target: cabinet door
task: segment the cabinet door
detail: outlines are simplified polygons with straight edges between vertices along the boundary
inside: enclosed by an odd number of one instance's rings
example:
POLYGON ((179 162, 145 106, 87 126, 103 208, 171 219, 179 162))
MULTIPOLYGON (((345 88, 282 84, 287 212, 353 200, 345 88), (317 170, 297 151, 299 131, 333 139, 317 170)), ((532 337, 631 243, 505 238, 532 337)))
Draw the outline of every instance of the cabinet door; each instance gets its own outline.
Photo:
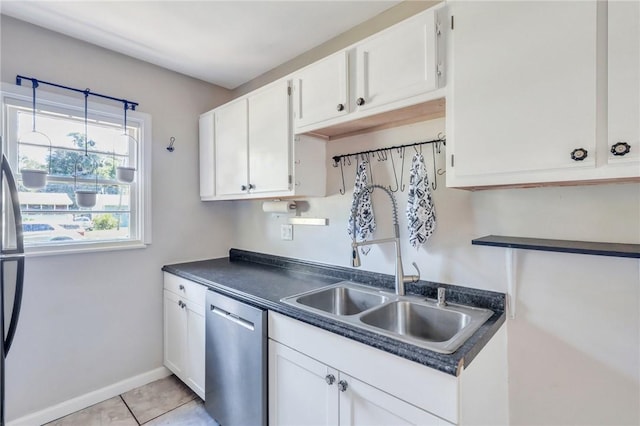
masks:
POLYGON ((200 184, 200 195, 202 199, 215 196, 215 173, 214 150, 214 111, 202 115, 199 119, 199 162, 200 184))
POLYGON ((249 182, 250 192, 257 193, 280 191, 286 191, 290 189, 291 162, 291 150, 292 138, 291 131, 289 81, 281 81, 253 95, 248 98, 249 114, 248 118, 249 126, 249 182))
POLYGON ((437 89, 437 41, 435 20, 437 15, 433 9, 400 24, 369 39, 356 47, 357 89, 353 95, 357 110, 365 110, 437 89))
POLYGON ((187 302, 186 310, 187 318, 187 385, 203 399, 205 398, 205 318, 202 312, 205 307, 196 305, 192 302, 187 302))
POLYGON ((640 1, 608 1, 608 97, 609 163, 614 164, 640 160, 640 1), (611 147, 618 142, 626 142, 631 148, 627 154, 615 156, 610 152, 611 147))
POLYGON ((294 122, 296 129, 305 126, 318 123, 347 114, 349 110, 347 85, 348 73, 348 53, 343 51, 323 59, 313 64, 294 75, 293 80, 294 104, 294 122))
POLYGON ((573 2, 558 1, 548 2, 464 2, 452 3, 454 23, 452 53, 453 76, 448 99, 448 139, 452 139, 455 157, 450 160, 456 176, 496 175, 495 184, 517 183, 509 173, 549 170, 565 170, 572 167, 595 167, 596 121, 596 1, 573 2), (588 156, 580 162, 571 158, 572 151, 579 148, 587 150, 588 156))
POLYGON ((248 182, 248 141, 247 118, 247 104, 246 99, 242 99, 215 110, 215 181, 216 195, 221 196, 246 193, 248 182))
POLYGON ((164 365, 183 380, 187 373, 185 368, 186 364, 187 332, 187 316, 185 311, 179 303, 183 302, 180 297, 168 291, 164 290, 164 365))
POLYGON ((269 340, 269 424, 272 426, 289 425, 293 426, 338 425, 338 399, 337 390, 338 372, 317 361, 274 341, 269 340), (331 385, 326 381, 330 374, 335 379, 331 385))
POLYGON ((340 381, 346 383, 346 389, 340 391, 340 426, 382 426, 393 425, 397 426, 404 425, 445 425, 450 424, 443 420, 406 402, 394 397, 389 394, 345 374, 340 372, 340 381))

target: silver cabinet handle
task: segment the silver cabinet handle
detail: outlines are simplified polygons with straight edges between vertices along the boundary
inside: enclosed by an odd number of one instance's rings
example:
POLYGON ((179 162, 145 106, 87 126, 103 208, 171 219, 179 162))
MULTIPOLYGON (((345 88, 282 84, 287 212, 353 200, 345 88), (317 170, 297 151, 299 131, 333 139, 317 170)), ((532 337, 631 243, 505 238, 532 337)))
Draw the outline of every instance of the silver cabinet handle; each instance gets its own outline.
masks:
POLYGON ((325 380, 328 385, 332 385, 335 381, 335 376, 333 374, 329 374, 325 376, 325 380))
POLYGON ((341 379, 338 383, 338 388, 341 392, 345 392, 346 391, 348 387, 348 383, 346 381, 342 380, 341 379))

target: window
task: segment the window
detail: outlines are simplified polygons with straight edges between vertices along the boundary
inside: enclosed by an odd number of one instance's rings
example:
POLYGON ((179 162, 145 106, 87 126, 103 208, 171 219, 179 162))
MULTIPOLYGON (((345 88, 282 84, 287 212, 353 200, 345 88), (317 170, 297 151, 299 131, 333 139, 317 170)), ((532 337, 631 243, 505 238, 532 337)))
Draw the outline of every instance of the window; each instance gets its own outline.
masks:
POLYGON ((31 87, 3 86, 2 98, 4 122, 3 130, 5 145, 2 149, 7 155, 17 180, 22 215, 24 242, 28 252, 71 251, 139 246, 150 242, 150 199, 150 143, 151 121, 149 115, 133 111, 127 111, 127 137, 123 129, 123 109, 121 105, 107 105, 99 103, 102 99, 89 97, 88 117, 85 138, 84 96, 79 94, 77 98, 50 94, 38 89, 34 133, 31 87), (24 185, 22 172, 27 169, 48 171, 46 188, 31 191, 24 185), (96 204, 91 209, 78 206, 76 191, 96 192, 96 204), (130 183, 121 183, 116 176, 118 167, 136 167, 134 180, 130 183))

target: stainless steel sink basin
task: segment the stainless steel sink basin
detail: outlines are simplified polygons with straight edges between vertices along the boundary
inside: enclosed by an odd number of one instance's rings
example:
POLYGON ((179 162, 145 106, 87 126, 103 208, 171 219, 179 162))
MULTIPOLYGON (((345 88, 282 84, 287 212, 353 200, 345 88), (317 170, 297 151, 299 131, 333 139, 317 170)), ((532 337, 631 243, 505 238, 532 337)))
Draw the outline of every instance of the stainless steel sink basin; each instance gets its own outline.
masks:
POLYGON ((381 295, 371 293, 344 286, 325 288, 324 290, 300 296, 295 299, 297 303, 303 305, 329 313, 336 315, 354 315, 374 307, 380 306, 389 299, 381 295))
POLYGON ((304 310, 408 343, 441 353, 453 353, 488 319, 494 314, 491 310, 460 305, 450 303, 445 306, 439 306, 433 301, 417 296, 401 296, 352 282, 345 281, 327 287, 284 298, 281 301, 304 310))
POLYGON ((365 324, 391 332, 417 339, 423 339, 427 341, 442 342, 449 340, 462 330, 471 320, 470 316, 463 313, 405 301, 398 301, 387 304, 364 315, 359 319, 365 324))

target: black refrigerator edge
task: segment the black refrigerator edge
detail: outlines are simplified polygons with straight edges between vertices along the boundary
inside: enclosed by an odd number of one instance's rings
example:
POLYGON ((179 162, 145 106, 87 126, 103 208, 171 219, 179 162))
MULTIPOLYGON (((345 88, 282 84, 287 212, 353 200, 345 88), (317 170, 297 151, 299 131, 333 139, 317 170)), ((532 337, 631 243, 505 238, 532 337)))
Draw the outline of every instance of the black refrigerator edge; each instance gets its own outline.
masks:
POLYGON ((8 160, 3 152, 2 140, 0 137, 0 152, 2 156, 0 179, 1 222, 0 227, 0 328, 3 332, 3 338, 0 342, 0 426, 5 426, 5 361, 11 347, 16 330, 19 316, 23 290, 25 265, 22 222, 16 182, 8 160))

